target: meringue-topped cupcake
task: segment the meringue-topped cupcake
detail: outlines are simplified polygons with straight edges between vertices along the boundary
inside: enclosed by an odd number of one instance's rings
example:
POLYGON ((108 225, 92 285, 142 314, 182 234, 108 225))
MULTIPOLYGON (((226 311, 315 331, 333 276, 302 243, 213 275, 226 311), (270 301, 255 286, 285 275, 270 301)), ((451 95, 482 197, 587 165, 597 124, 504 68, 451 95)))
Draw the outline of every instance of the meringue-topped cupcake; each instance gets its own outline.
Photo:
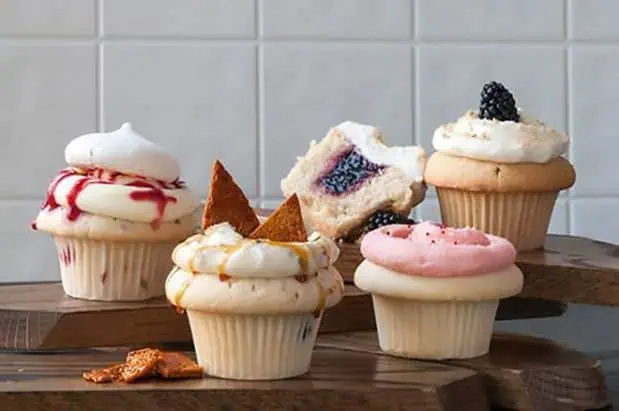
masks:
POLYGON ((511 93, 501 83, 491 82, 483 86, 479 111, 469 111, 456 121, 438 127, 433 136, 433 145, 436 151, 429 159, 425 171, 425 181, 436 186, 439 199, 442 219, 445 224, 458 227, 475 227, 485 232, 504 237, 511 241, 519 251, 537 249, 542 247, 559 190, 571 187, 575 181, 575 172, 568 160, 563 157, 569 145, 569 137, 518 109, 511 93))
POLYGON ((199 200, 180 179, 180 168, 178 162, 162 148, 138 135, 127 122, 118 130, 108 133, 93 133, 78 137, 69 143, 65 150, 65 159, 69 166, 58 173, 49 186, 46 198, 33 225, 34 229, 50 233, 54 237, 58 252, 62 282, 65 292, 72 297, 95 300, 141 300, 163 295, 165 278, 170 268, 169 255, 176 244, 192 233, 196 225, 195 212, 199 205, 199 200))

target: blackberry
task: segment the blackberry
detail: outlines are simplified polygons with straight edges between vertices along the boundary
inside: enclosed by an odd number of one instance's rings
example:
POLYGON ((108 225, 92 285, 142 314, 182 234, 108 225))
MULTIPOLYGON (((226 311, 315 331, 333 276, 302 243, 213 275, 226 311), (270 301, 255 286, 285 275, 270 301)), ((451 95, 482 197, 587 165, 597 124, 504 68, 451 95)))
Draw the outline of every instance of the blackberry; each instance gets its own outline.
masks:
POLYGON ((365 232, 369 232, 374 230, 380 227, 393 224, 415 224, 414 220, 387 210, 379 210, 369 217, 366 223, 364 230, 365 232))
POLYGON ((355 149, 353 149, 342 154, 336 163, 335 167, 316 181, 316 184, 322 187, 328 194, 335 195, 341 195, 354 190, 364 181, 368 178, 381 172, 386 167, 374 163, 370 161, 355 149))
POLYGON ((494 81, 484 84, 480 94, 481 96, 479 111, 479 117, 483 119, 495 119, 501 121, 510 121, 519 122, 520 118, 513 95, 503 84, 494 81))

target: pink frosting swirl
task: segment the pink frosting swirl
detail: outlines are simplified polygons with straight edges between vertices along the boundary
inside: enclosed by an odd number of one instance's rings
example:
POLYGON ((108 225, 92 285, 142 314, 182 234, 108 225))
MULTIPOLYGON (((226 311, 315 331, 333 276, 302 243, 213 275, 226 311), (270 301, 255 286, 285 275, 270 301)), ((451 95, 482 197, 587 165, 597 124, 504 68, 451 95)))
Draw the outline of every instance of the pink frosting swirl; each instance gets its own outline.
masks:
POLYGON ((376 264, 404 274, 423 276, 435 276, 439 277, 479 275, 504 269, 515 262, 517 251, 509 241, 503 238, 487 234, 472 228, 456 229, 430 222, 424 222, 416 225, 393 225, 382 227, 367 234, 363 239, 361 245, 361 253, 367 259, 376 264))

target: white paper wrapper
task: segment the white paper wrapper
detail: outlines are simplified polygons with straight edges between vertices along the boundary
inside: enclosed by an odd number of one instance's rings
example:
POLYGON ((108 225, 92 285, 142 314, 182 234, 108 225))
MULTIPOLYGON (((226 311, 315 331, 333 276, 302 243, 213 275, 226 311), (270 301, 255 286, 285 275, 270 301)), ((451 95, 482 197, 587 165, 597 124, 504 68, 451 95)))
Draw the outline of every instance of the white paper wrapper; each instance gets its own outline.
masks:
POLYGON ((497 308, 499 300, 475 301, 414 301, 381 296, 372 294, 380 347, 384 352, 403 357, 425 359, 461 359, 478 357, 488 352, 497 308))
POLYGON ((293 315, 244 315, 209 313, 187 309, 187 311, 198 361, 208 375, 229 379, 248 380, 274 380, 294 377, 305 373, 309 370, 314 344, 322 315, 316 318, 313 314, 293 315))
POLYGON ((99 241, 78 238, 55 236, 54 238, 57 248, 63 287, 67 295, 81 299, 107 301, 133 301, 142 300, 165 295, 164 285, 167 275, 172 267, 171 255, 175 243, 142 243, 99 241))
POLYGON ((484 232, 506 238, 513 243, 518 251, 525 251, 539 249, 543 246, 558 192, 506 193, 482 192, 474 192, 436 187, 439 200, 442 220, 446 225, 454 227, 474 227, 484 232))

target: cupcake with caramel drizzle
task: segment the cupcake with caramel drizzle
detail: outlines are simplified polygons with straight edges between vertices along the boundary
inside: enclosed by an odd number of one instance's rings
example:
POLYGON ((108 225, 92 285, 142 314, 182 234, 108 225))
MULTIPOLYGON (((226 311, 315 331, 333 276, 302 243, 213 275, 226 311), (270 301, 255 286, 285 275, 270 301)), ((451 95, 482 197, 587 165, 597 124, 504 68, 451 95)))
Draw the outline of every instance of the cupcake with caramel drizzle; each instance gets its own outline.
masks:
POLYGON ((339 302, 343 296, 343 280, 333 265, 340 253, 333 240, 318 233, 307 236, 296 194, 291 196, 261 224, 242 191, 220 162, 216 161, 213 167, 209 196, 202 219, 202 233, 190 237, 175 248, 172 258, 176 266, 169 275, 166 284, 166 296, 175 306, 187 312, 199 363, 210 375, 232 379, 263 380, 288 378, 304 374, 309 368, 317 332, 323 312, 339 302))

